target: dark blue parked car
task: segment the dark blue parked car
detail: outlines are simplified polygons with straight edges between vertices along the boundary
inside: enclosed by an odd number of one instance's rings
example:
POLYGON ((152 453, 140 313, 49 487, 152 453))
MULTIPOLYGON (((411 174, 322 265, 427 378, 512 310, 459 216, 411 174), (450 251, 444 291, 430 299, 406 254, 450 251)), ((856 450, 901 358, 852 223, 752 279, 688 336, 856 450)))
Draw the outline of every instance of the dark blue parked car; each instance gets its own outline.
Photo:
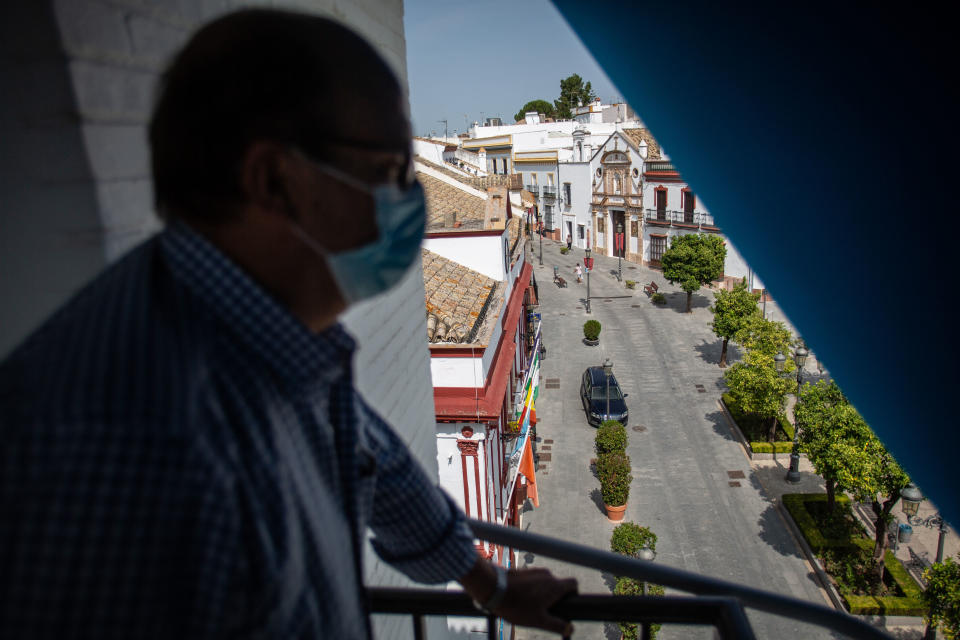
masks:
POLYGON ((628 394, 623 393, 614 375, 610 375, 609 386, 609 414, 608 409, 607 393, 608 385, 602 366, 589 367, 583 374, 580 393, 589 424, 593 426, 599 426, 604 420, 616 420, 627 426, 629 413, 625 400, 628 394))

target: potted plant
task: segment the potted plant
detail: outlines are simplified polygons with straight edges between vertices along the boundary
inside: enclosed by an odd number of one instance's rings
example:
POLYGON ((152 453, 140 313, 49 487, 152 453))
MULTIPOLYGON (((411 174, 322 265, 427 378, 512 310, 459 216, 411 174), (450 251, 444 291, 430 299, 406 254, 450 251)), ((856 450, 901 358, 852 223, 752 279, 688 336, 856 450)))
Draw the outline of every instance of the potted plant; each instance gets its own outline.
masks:
POLYGON ((626 430, 623 424, 616 420, 608 420, 603 422, 597 431, 595 438, 595 450, 598 455, 616 452, 624 452, 627 444, 627 435, 626 430))
POLYGON ((655 552, 657 537, 649 528, 641 526, 633 522, 623 522, 614 528, 611 538, 611 550, 619 554, 635 558, 641 558, 641 550, 646 549, 655 552))
MULTIPOLYGON (((665 590, 662 585, 650 584, 628 577, 618 577, 613 591, 614 595, 635 596, 665 596, 665 590)), ((621 640, 637 640, 639 636, 639 627, 638 623, 620 622, 621 640)), ((662 624, 653 622, 650 626, 650 640, 655 640, 662 624)))
POLYGON ((625 285, 627 289, 635 289, 636 283, 636 281, 630 280, 625 280, 625 285))
POLYGON ((584 342, 589 346, 597 346, 599 343, 599 337, 601 330, 601 324, 598 320, 591 319, 584 323, 583 329, 584 337, 584 342))
POLYGON ((656 292, 651 295, 651 299, 653 303, 658 304, 666 304, 666 298, 664 294, 660 292, 656 292))
POLYGON ((563 256, 564 255, 568 254, 570 250, 566 247, 565 246, 560 248, 560 252, 563 256))
POLYGON ((614 452, 601 455, 597 458, 596 469, 601 486, 601 494, 608 517, 612 521, 618 522, 623 519, 632 479, 629 456, 622 452, 614 452))

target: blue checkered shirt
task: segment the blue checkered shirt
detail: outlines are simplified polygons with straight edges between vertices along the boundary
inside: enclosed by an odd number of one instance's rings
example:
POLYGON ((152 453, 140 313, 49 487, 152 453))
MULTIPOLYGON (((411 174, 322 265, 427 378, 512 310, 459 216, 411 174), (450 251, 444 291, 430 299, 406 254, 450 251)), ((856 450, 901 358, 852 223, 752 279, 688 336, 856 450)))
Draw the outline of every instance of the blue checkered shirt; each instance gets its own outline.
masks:
POLYGON ((352 383, 353 340, 338 326, 314 335, 214 247, 182 225, 173 225, 104 272, 53 316, 0 365, 0 638, 365 638, 370 634, 362 588, 362 546, 369 526, 377 554, 417 582, 439 583, 462 577, 477 558, 464 516, 424 473, 399 438, 359 397, 352 383))

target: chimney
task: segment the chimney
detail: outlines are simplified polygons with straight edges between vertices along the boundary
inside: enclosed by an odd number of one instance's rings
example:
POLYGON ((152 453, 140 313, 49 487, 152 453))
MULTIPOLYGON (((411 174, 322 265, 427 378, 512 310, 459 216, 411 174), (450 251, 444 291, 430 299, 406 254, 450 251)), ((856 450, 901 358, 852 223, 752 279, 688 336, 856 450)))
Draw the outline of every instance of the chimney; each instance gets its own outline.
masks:
POLYGON ((485 205, 484 218, 484 229, 497 228, 503 228, 507 215, 506 211, 508 192, 506 186, 491 186, 487 188, 488 197, 485 205))
POLYGON ((457 216, 455 211, 447 211, 444 216, 444 228, 453 228, 455 225, 457 216))

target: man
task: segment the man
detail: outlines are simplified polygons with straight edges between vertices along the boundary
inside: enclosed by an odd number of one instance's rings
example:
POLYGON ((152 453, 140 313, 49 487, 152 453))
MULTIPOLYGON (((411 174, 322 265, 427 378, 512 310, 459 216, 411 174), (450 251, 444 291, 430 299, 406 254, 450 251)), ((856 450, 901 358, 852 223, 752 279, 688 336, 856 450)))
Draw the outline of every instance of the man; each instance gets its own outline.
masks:
POLYGON ((422 190, 413 178, 402 89, 381 58, 359 37, 330 20, 277 11, 247 10, 219 19, 196 34, 168 69, 150 127, 155 195, 168 227, 104 272, 35 332, 0 367, 0 638, 55 638, 362 638, 370 636, 362 590, 362 545, 369 525, 377 553, 416 581, 441 583, 456 579, 482 606, 517 623, 568 633, 569 626, 546 610, 577 587, 544 571, 511 571, 507 577, 477 555, 463 515, 427 477, 392 430, 364 403, 352 386, 353 342, 336 320, 350 304, 390 288, 408 269, 418 254, 425 222, 422 190))

